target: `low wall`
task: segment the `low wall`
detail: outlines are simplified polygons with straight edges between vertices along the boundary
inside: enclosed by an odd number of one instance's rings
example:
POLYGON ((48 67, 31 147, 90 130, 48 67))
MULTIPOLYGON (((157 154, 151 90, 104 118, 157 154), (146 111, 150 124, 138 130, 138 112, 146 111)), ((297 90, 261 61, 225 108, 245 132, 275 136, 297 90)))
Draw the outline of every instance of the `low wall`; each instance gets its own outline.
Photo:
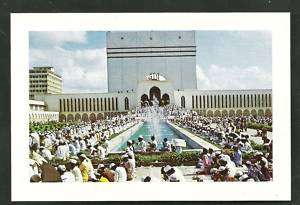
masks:
POLYGON ((185 130, 170 122, 167 122, 167 123, 172 130, 181 138, 185 140, 189 146, 190 146, 194 149, 199 149, 204 148, 208 149, 210 148, 214 150, 220 150, 219 148, 208 142, 193 134, 185 130))
POLYGON ((129 139, 131 135, 135 133, 141 126, 143 123, 144 122, 139 122, 139 123, 130 128, 124 132, 115 137, 109 141, 109 152, 117 152, 118 150, 121 146, 123 144, 129 139))
POLYGON ((182 139, 185 140, 188 145, 193 149, 200 149, 203 147, 200 144, 190 138, 186 135, 181 132, 177 129, 171 124, 167 122, 168 126, 182 139))

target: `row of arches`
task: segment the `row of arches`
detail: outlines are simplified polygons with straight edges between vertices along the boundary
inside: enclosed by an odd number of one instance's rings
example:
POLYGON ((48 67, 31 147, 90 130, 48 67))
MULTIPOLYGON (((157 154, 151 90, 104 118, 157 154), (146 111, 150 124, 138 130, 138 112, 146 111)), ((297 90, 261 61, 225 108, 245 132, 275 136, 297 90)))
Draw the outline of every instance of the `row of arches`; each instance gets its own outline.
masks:
MULTIPOLYGON (((162 106, 170 104, 170 99, 169 95, 165 93, 165 94, 162 95, 160 99, 160 95, 159 98, 157 98, 159 102, 159 105, 162 106)), ((143 94, 140 99, 141 101, 141 106, 144 107, 142 106, 152 105, 152 103, 153 97, 151 100, 151 98, 149 99, 147 94, 143 94)))
POLYGON ((203 109, 212 108, 240 108, 261 107, 271 107, 272 105, 272 98, 271 94, 230 94, 228 95, 204 95, 196 96, 192 95, 192 109, 200 109, 205 108, 203 109))
POLYGON ((45 112, 41 112, 37 113, 29 113, 29 121, 32 122, 36 122, 53 121, 57 121, 59 117, 59 114, 57 113, 52 113, 54 112, 49 113, 45 112))
MULTIPOLYGON (((59 107, 60 112, 84 112, 105 111, 118 111, 119 109, 118 97, 111 97, 109 98, 77 98, 63 99, 59 99, 59 107)), ((129 102, 129 98, 125 96, 124 101, 124 106, 125 110, 129 110, 130 105, 129 102)))
POLYGON ((198 113, 205 116, 214 117, 224 117, 247 116, 251 116, 249 115, 256 116, 266 116, 270 117, 272 116, 272 112, 271 109, 250 109, 241 110, 243 109, 234 110, 232 109, 230 110, 199 110, 198 113))
POLYGON ((140 99, 141 101, 141 106, 152 105, 152 102, 154 99, 155 98, 158 100, 159 106, 162 106, 170 104, 170 98, 168 94, 166 93, 165 92, 162 96, 161 94, 161 90, 157 86, 153 86, 149 91, 149 98, 147 94, 143 94, 140 99))
POLYGON ((112 117, 116 116, 120 114, 119 112, 109 112, 107 113, 85 113, 79 114, 81 113, 71 114, 60 114, 59 117, 59 121, 64 122, 82 121, 86 122, 89 121, 94 122, 97 120, 102 120, 106 118, 107 116, 112 117))

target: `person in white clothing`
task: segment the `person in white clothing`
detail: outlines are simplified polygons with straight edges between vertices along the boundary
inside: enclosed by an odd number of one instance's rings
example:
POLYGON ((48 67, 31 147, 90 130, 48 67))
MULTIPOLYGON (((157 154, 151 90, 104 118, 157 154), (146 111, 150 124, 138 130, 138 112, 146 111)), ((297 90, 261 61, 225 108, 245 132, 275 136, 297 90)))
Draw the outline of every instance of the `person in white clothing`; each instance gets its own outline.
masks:
POLYGON ((147 148, 147 144, 144 140, 143 136, 141 136, 143 135, 139 136, 137 145, 136 150, 136 151, 141 152, 146 152, 147 148))
POLYGON ((63 182, 75 182, 75 176, 71 173, 73 172, 67 171, 67 170, 65 166, 66 165, 59 165, 57 169, 61 176, 62 183, 63 182))
POLYGON ((185 179, 183 175, 182 171, 175 167, 172 167, 168 165, 164 168, 164 172, 165 172, 167 176, 167 180, 165 181, 172 182, 185 182, 185 179))
POLYGON ((126 171, 124 167, 117 166, 116 164, 112 163, 111 163, 109 167, 111 167, 109 168, 116 172, 116 182, 123 182, 127 181, 127 175, 126 171))
POLYGON ((68 154, 67 153, 66 147, 63 141, 60 141, 56 151, 56 157, 59 159, 65 160, 66 159, 68 154))
POLYGON ((47 161, 51 161, 53 157, 53 156, 50 151, 50 150, 42 146, 41 145, 40 150, 41 156, 45 158, 47 161))
POLYGON ((78 166, 78 162, 74 159, 70 159, 70 165, 71 171, 75 177, 75 182, 83 182, 82 174, 78 166))

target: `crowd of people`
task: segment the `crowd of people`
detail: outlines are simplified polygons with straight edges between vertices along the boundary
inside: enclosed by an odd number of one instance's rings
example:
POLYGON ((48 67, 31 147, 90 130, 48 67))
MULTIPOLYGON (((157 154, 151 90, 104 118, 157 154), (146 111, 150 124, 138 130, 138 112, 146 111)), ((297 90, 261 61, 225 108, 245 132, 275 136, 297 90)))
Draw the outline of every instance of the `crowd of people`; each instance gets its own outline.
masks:
MULTIPOLYGON (((109 153, 109 141, 112 135, 117 134, 139 123, 146 112, 145 108, 136 109, 134 115, 120 115, 104 120, 93 122, 83 122, 73 125, 67 125, 60 129, 50 130, 42 132, 31 131, 29 139, 30 155, 30 182, 50 181, 71 182, 118 182, 133 181, 136 177, 136 164, 135 157, 136 153, 147 152, 167 152, 178 151, 180 147, 177 147, 169 141, 167 137, 163 138, 162 147, 158 147, 158 143, 154 134, 148 142, 145 141, 143 135, 139 137, 137 142, 130 140, 127 141, 127 146, 122 154, 120 163, 93 164, 92 158, 96 157, 102 160, 106 159, 109 153)), ((187 110, 174 106, 164 106, 160 111, 165 120, 184 128, 188 129, 193 133, 202 137, 219 146, 221 150, 202 149, 195 169, 196 173, 195 180, 202 181, 201 175, 210 176, 211 180, 216 181, 268 181, 272 179, 272 140, 268 138, 267 133, 259 130, 257 132, 257 136, 263 140, 263 151, 256 150, 252 147, 249 136, 247 132, 247 122, 265 123, 272 124, 271 118, 261 117, 204 117, 199 115, 195 112, 187 110), (247 160, 242 159, 244 153, 253 155, 247 160)), ((186 180, 181 170, 174 166, 166 165, 161 168, 161 179, 156 179, 151 176, 146 176, 142 178, 142 182, 159 181, 181 182, 186 180)))
POLYGON ((175 116, 170 121, 181 127, 188 129, 192 132, 201 136, 219 147, 221 151, 215 151, 211 149, 203 149, 196 167, 201 169, 197 174, 211 175, 211 178, 215 181, 248 181, 268 181, 272 179, 272 164, 273 160, 272 155, 272 140, 268 138, 266 130, 257 130, 255 136, 263 142, 262 146, 262 150, 255 150, 252 146, 249 135, 247 132, 247 125, 249 122, 256 123, 260 123, 272 125, 272 118, 268 117, 256 117, 252 116, 234 117, 203 117, 192 111, 183 111, 175 107, 169 111, 175 116), (247 154, 252 157, 246 160, 243 160, 243 154, 247 154))

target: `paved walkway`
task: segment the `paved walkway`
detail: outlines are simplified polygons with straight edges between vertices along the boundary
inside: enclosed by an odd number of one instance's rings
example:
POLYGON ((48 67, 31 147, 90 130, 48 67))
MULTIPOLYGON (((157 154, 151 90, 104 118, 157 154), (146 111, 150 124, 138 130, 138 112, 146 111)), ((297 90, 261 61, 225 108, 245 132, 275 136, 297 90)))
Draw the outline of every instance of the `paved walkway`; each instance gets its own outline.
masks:
MULTIPOLYGON (((164 182, 161 177, 160 171, 161 173, 161 167, 152 167, 154 166, 145 167, 141 166, 143 167, 137 167, 136 170, 136 178, 133 180, 136 182, 141 182, 143 177, 150 176, 153 180, 154 178, 153 182, 164 182)), ((200 170, 201 169, 194 167, 196 166, 177 166, 177 168, 181 170, 185 178, 186 182, 196 182, 198 181, 192 178, 197 176, 205 182, 213 182, 210 175, 196 175, 196 172, 200 170)), ((246 172, 247 168, 245 167, 240 167, 236 169, 243 172, 246 172)))
MULTIPOLYGON (((248 133, 250 137, 250 141, 251 140, 258 144, 263 144, 263 142, 261 138, 262 137, 254 137, 255 134, 256 136, 256 131, 257 130, 253 129, 248 128, 246 133, 248 133)), ((272 140, 272 132, 267 132, 267 138, 271 140, 272 140)))
POLYGON ((197 143, 202 147, 208 149, 210 148, 214 150, 214 151, 216 150, 220 150, 219 148, 212 144, 204 140, 188 131, 170 122, 168 122, 169 124, 182 133, 188 137, 192 140, 197 143))
MULTIPOLYGON (((134 181, 141 181, 143 177, 150 176, 153 180, 154 178, 153 182, 164 182, 161 177, 161 167, 155 167, 152 166, 148 167, 137 167, 136 170, 136 179, 135 177, 134 181)), ((189 182, 198 182, 195 180, 193 180, 193 177, 196 176, 196 171, 200 170, 194 166, 178 166, 177 168, 181 170, 182 171, 186 181, 189 182)), ((200 177, 205 181, 212 181, 210 177, 211 176, 204 176, 204 175, 200 177)))

